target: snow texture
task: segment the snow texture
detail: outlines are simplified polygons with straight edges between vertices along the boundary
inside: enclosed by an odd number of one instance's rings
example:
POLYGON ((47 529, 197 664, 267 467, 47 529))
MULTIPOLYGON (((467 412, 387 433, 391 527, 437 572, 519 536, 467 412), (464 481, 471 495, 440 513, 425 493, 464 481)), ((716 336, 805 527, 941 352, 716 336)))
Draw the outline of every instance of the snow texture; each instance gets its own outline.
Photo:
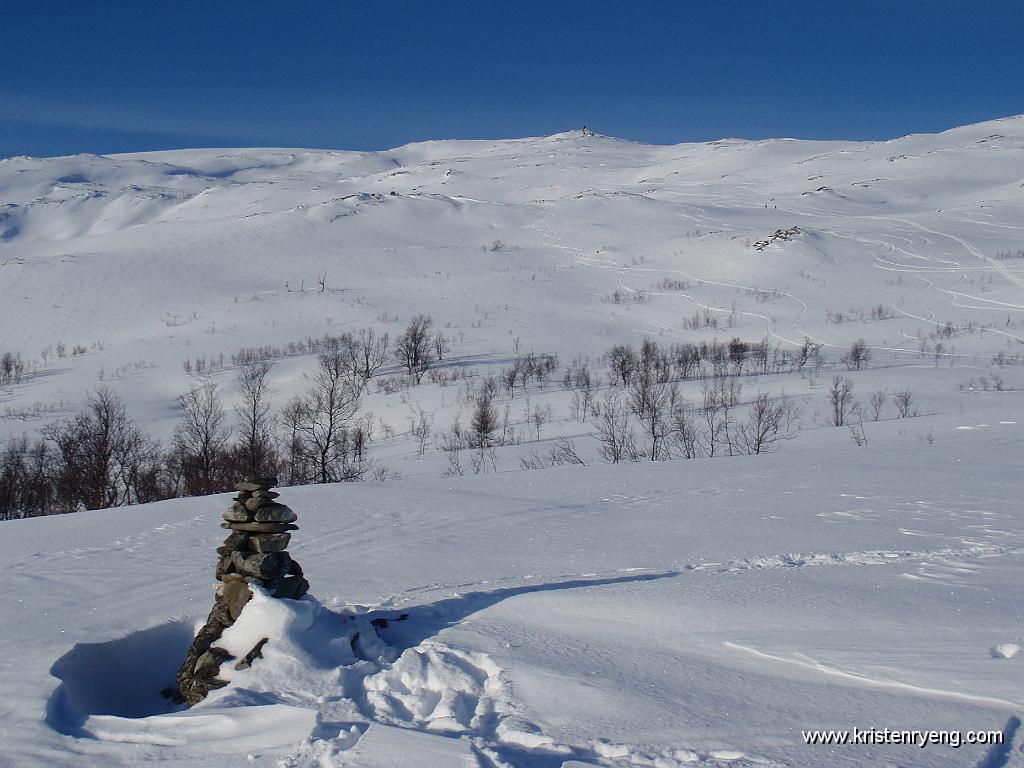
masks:
MULTIPOLYGON (((1 523, 0 765, 20 768, 146 766, 317 768, 523 768, 941 766, 1012 768, 1024 764, 1024 590, 1024 530, 1020 486, 1023 381, 1013 360, 1023 342, 1024 118, 1009 119, 884 142, 724 141, 664 148, 575 133, 511 141, 421 143, 373 154, 272 148, 0 160, 0 347, 35 361, 27 380, 0 391, 0 434, 31 432, 74 409, 84 392, 104 380, 126 398, 133 418, 166 439, 178 417, 173 398, 195 385, 182 361, 372 325, 394 332, 411 313, 429 312, 458 343, 446 366, 495 373, 521 349, 595 357, 614 343, 768 337, 784 346, 816 338, 833 360, 861 336, 876 354, 871 369, 854 373, 858 396, 912 387, 919 416, 866 423, 867 447, 825 423, 824 380, 762 377, 757 386, 800 397, 809 421, 801 436, 772 455, 514 472, 527 445, 503 449, 498 474, 442 480, 440 452, 418 456, 407 426, 413 404, 445 428, 457 410, 455 389, 427 383, 404 394, 371 391, 363 407, 396 431, 371 449, 406 480, 288 489, 302 526, 290 544, 313 587, 300 602, 256 597, 218 643, 239 657, 265 636, 264 656, 195 708, 177 710, 161 698, 211 600, 222 496, 1 523), (806 746, 800 730, 855 728, 1001 730, 1003 746, 806 746), (704 309, 722 322, 718 328, 684 328, 683 320, 704 309), (940 353, 919 345, 949 323, 955 331, 940 353), (40 354, 60 342, 85 348, 72 358, 40 354), (978 384, 996 373, 1001 387, 978 384)), ((537 442, 571 435, 587 453, 589 426, 563 416, 569 394, 555 387, 528 396, 558 411, 537 442)), ((276 407, 304 386, 314 361, 302 356, 280 359, 272 375, 276 407)), ((231 400, 233 371, 211 374, 231 400)))

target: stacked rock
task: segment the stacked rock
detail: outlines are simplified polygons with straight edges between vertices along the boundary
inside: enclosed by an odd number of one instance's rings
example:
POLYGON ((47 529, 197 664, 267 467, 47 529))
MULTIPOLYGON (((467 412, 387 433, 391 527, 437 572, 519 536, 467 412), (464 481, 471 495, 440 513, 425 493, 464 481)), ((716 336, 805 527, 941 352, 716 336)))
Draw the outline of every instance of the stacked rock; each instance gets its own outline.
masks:
MULTIPOLYGON (((217 549, 219 557, 215 573, 216 579, 222 582, 217 590, 213 607, 206 622, 195 638, 177 675, 177 690, 167 692, 174 700, 195 704, 205 698, 209 691, 227 684, 217 677, 222 663, 232 658, 224 649, 212 647, 226 629, 235 622, 252 595, 250 585, 260 585, 277 598, 300 599, 310 588, 298 563, 286 551, 297 516, 289 507, 277 501, 279 494, 271 490, 277 481, 268 477, 248 477, 234 487, 238 492, 231 507, 224 513, 222 527, 230 531, 222 546, 217 549)), ((262 654, 263 639, 235 666, 239 669, 246 668, 262 654)))
POLYGON ((217 552, 220 557, 216 570, 216 579, 226 583, 237 582, 258 583, 271 591, 275 597, 297 599, 308 591, 309 584, 303 577, 301 568, 286 551, 297 516, 289 507, 277 501, 279 494, 270 489, 276 484, 276 478, 248 478, 235 486, 239 492, 232 505, 223 515, 225 521, 221 525, 231 531, 217 552))

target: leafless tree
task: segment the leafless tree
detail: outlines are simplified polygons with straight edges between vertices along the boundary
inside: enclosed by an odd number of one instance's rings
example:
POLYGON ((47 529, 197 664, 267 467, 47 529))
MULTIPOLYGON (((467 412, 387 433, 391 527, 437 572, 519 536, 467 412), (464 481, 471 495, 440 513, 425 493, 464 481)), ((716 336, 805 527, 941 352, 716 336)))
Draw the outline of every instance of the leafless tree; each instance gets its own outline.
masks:
POLYGON ((602 404, 600 417, 597 422, 597 437, 599 444, 599 454, 604 461, 611 463, 639 460, 639 453, 636 448, 634 431, 630 425, 629 412, 616 395, 610 393, 602 404))
POLYGON ((854 385, 850 379, 835 375, 828 393, 834 426, 845 426, 848 416, 853 404, 853 395, 854 385))
POLYGON ((537 357, 532 359, 532 373, 535 380, 541 390, 545 389, 553 374, 557 371, 559 363, 557 356, 545 353, 537 357))
POLYGON ((449 352, 451 348, 451 343, 449 339, 442 331, 438 330, 433 337, 433 347, 435 356, 437 361, 441 361, 449 352))
POLYGON ((820 353, 821 345, 813 341, 808 337, 805 336, 804 340, 796 355, 795 364, 798 371, 802 371, 806 365, 820 359, 820 353))
POLYGON ((363 383, 364 390, 366 385, 376 372, 386 364, 388 355, 389 337, 387 333, 379 335, 373 327, 361 328, 351 340, 349 344, 352 366, 358 373, 363 383))
POLYGON ((540 404, 535 404, 530 414, 530 419, 533 424, 536 431, 536 438, 538 442, 540 441, 541 429, 544 424, 550 422, 553 416, 550 404, 546 404, 543 408, 540 404))
POLYGON ((27 435, 9 437, 0 454, 0 520, 6 520, 40 516, 62 511, 73 511, 73 509, 63 509, 59 506, 55 477, 56 456, 45 441, 30 441, 27 435))
POLYGON ((556 440, 549 455, 552 466, 573 465, 586 466, 587 462, 580 457, 573 441, 565 437, 561 437, 556 440))
POLYGON ((871 417, 873 421, 878 421, 880 418, 881 412, 887 398, 887 394, 885 390, 879 390, 872 394, 869 401, 871 410, 871 417))
POLYGON ((864 428, 863 411, 859 404, 855 404, 853 408, 853 415, 857 419, 848 425, 851 435, 851 439, 859 448, 868 444, 868 440, 864 428))
POLYGON ((587 462, 580 457, 572 440, 561 436, 556 440, 555 444, 547 454, 543 456, 536 448, 526 457, 520 458, 520 464, 523 469, 531 470, 544 469, 548 467, 571 465, 586 466, 587 462))
POLYGON ((913 400, 913 396, 908 387, 895 393, 894 400, 899 418, 906 418, 909 414, 910 410, 910 406, 913 400))
POLYGON ((395 341, 395 355, 410 376, 419 384, 424 374, 433 361, 433 353, 431 333, 432 320, 430 316, 421 314, 413 317, 404 331, 395 341))
POLYGON ((183 413, 174 435, 174 450, 181 457, 185 492, 191 495, 206 495, 230 489, 232 479, 228 447, 231 436, 231 430, 217 391, 216 385, 211 382, 190 391, 178 398, 183 413))
POLYGON ((485 450, 491 448, 494 444, 494 436, 500 426, 498 413, 494 407, 492 398, 487 392, 479 392, 475 400, 473 410, 470 420, 470 430, 469 441, 470 447, 479 450, 485 450))
POLYGON ((58 465, 55 474, 56 489, 65 510, 106 508, 132 503, 138 499, 138 483, 147 465, 158 462, 158 446, 141 432, 127 414, 123 400, 111 389, 103 386, 87 397, 83 409, 73 417, 44 427, 43 436, 55 445, 58 465))
POLYGON ((270 394, 269 377, 273 364, 268 361, 244 363, 239 370, 237 379, 241 400, 234 406, 238 435, 237 449, 239 468, 246 474, 256 476, 273 476, 276 472, 277 460, 273 437, 273 427, 270 412, 270 394))
POLYGON ((735 451, 733 434, 734 420, 734 410, 739 401, 742 389, 742 385, 737 375, 719 373, 711 379, 702 381, 703 402, 702 407, 702 415, 706 428, 703 434, 705 442, 704 451, 707 456, 714 457, 720 447, 732 456, 735 451))
POLYGON ((417 442, 417 456, 423 456, 430 438, 432 425, 429 415, 422 407, 418 405, 411 406, 411 413, 409 417, 410 428, 410 432, 417 442))
POLYGON ((460 427, 458 418, 456 418, 451 431, 443 435, 440 446, 446 457, 447 467, 441 474, 445 477, 455 477, 464 476, 466 472, 462 454, 466 446, 460 427))
POLYGON ((0 385, 19 384, 28 367, 20 355, 9 352, 5 352, 0 358, 0 385))
POLYGON ((672 428, 671 417, 678 395, 676 384, 655 381, 651 371, 641 370, 635 377, 629 388, 629 406, 631 411, 636 414, 642 425, 648 439, 648 454, 652 462, 670 458, 667 440, 672 428))
POLYGON ((503 369, 499 375, 501 382, 509 393, 510 398, 514 398, 516 386, 521 376, 524 362, 521 358, 516 358, 509 367, 503 369))
POLYGON ((572 405, 571 405, 574 418, 578 418, 582 422, 586 422, 587 415, 591 410, 594 400, 594 391, 589 378, 586 381, 575 388, 573 392, 572 405))
POLYGON ((768 374, 768 366, 771 350, 771 343, 770 338, 766 335, 761 341, 755 344, 751 345, 749 353, 752 361, 762 374, 768 374))
POLYGON ((489 448, 479 448, 471 453, 469 457, 470 467, 474 474, 485 474, 489 472, 495 472, 497 465, 497 454, 493 446, 489 448))
POLYGON ((628 345, 615 345, 605 354, 609 367, 609 385, 614 386, 622 385, 627 387, 632 380, 633 376, 639 365, 639 360, 633 348, 628 345))
POLYGON ((690 459, 698 457, 702 454, 702 436, 700 432, 700 422, 695 411, 682 401, 676 403, 672 413, 672 429, 670 435, 671 444, 676 447, 681 454, 683 458, 690 459))
POLYGON ((315 475, 312 458, 304 441, 301 426, 306 420, 305 412, 306 408, 304 399, 298 395, 289 400, 280 412, 276 421, 278 427, 280 464, 278 472, 285 476, 280 478, 283 484, 301 484, 309 482, 315 475))
POLYGON ((736 430, 736 443, 741 454, 758 454, 773 451, 780 440, 790 439, 795 436, 798 413, 795 405, 785 398, 773 402, 767 393, 759 392, 750 405, 746 422, 739 424, 736 430))
POLYGON ((870 349, 862 337, 853 343, 847 353, 843 356, 842 361, 847 365, 848 369, 858 371, 867 366, 873 357, 870 349))
POLYGON ((359 389, 348 375, 350 370, 342 353, 337 349, 320 353, 318 369, 313 385, 305 396, 297 425, 298 433, 314 458, 316 473, 315 483, 328 483, 361 478, 360 468, 352 463, 352 448, 348 430, 361 402, 359 389))

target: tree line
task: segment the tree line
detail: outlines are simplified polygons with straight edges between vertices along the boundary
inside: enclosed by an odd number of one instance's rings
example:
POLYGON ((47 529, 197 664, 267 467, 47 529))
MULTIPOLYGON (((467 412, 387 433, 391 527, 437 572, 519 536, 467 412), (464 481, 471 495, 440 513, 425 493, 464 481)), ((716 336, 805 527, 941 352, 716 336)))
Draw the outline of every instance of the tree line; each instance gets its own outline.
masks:
MULTIPOLYGON (((275 475, 282 485, 347 482, 386 477, 388 470, 368 457, 373 434, 370 420, 358 412, 371 379, 390 363, 399 367, 413 386, 450 353, 451 343, 427 315, 415 315, 395 339, 372 328, 306 341, 303 348, 316 351, 317 367, 308 387, 274 412, 270 401, 271 348, 246 349, 235 355, 237 399, 226 409, 217 385, 207 380, 178 398, 181 417, 166 446, 150 437, 128 415, 123 400, 106 385, 89 394, 79 412, 43 427, 40 438, 13 437, 0 450, 0 520, 45 515, 228 491, 241 475, 275 475)), ((610 463, 764 453, 797 434, 800 413, 794 401, 759 392, 745 407, 741 403, 743 376, 822 369, 821 346, 808 339, 796 350, 781 350, 766 338, 754 344, 735 338, 725 341, 660 345, 648 338, 637 349, 625 343, 612 346, 599 360, 604 376, 581 357, 565 367, 559 383, 571 394, 570 417, 592 424, 600 458, 610 463), (695 403, 680 397, 679 382, 701 380, 701 395, 695 403)), ((532 383, 543 391, 562 369, 556 354, 517 353, 514 361, 500 372, 466 381, 459 403, 470 408, 465 425, 458 415, 449 431, 437 431, 437 446, 446 456, 448 475, 477 474, 497 469, 496 447, 522 442, 507 405, 500 412, 495 403, 504 391, 510 403, 532 383)), ((571 441, 560 439, 546 456, 534 455, 521 461, 525 468, 583 462, 571 441)), ((853 407, 852 384, 836 376, 830 396, 834 424, 844 426, 853 407)), ((527 402, 525 428, 540 441, 542 426, 553 419, 551 405, 527 402)), ((431 423, 423 409, 409 421, 421 456, 431 438, 431 423)), ((871 350, 859 339, 842 358, 850 370, 869 364, 871 350)), ((909 391, 894 398, 902 416, 909 407, 909 391)), ((876 420, 882 403, 871 400, 876 420)))
POLYGON ((417 314, 393 343, 373 328, 317 340, 317 369, 307 390, 291 398, 277 414, 271 411, 270 375, 274 362, 251 355, 241 359, 236 379, 239 398, 230 409, 225 408, 217 385, 208 381, 177 398, 182 415, 167 446, 152 438, 128 415, 123 399, 110 387, 101 386, 87 396, 78 413, 45 426, 37 440, 24 435, 9 438, 0 450, 0 520, 39 516, 229 491, 241 475, 275 475, 283 485, 360 481, 372 475, 382 478, 387 471, 370 460, 366 451, 372 435, 368 421, 358 419, 359 406, 372 376, 393 359, 418 383, 427 369, 450 351, 450 341, 434 329, 431 317, 417 314))

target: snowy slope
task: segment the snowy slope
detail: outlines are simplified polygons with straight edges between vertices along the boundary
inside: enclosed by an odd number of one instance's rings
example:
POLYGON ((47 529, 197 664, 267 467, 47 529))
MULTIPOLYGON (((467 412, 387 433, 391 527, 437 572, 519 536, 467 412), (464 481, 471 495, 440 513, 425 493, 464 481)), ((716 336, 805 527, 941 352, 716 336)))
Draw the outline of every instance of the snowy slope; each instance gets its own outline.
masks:
POLYGON ((889 428, 870 453, 851 445, 801 445, 770 456, 537 472, 511 487, 503 474, 471 479, 286 489, 287 500, 302 516, 292 549, 313 583, 314 597, 286 610, 281 601, 259 601, 247 607, 232 645, 249 647, 257 634, 273 637, 264 658, 246 672, 233 672, 232 685, 185 714, 168 713, 155 692, 169 680, 212 596, 212 556, 225 496, 6 523, 0 550, 6 566, 0 682, 4 711, 0 734, 8 764, 20 766, 248 765, 325 766, 668 766, 1015 765, 987 747, 804 746, 799 730, 813 728, 1004 729, 1018 751, 1024 677, 1022 575, 1024 540, 1017 477, 1008 474, 1002 452, 1020 449, 1019 424, 943 432, 928 446, 889 428), (367 621, 409 615, 390 624, 375 642, 367 621), (903 455, 898 473, 891 470, 891 456, 903 455))
MULTIPOLYGON (((428 142, 377 153, 294 150, 204 150, 0 161, 0 348, 36 361, 36 381, 5 396, 9 414, 69 410, 102 378, 127 396, 133 413, 166 435, 176 414, 167 404, 196 383, 181 370, 184 360, 372 325, 394 333, 411 314, 427 312, 456 339, 454 355, 497 365, 510 357, 517 336, 524 350, 596 355, 613 343, 654 335, 667 341, 739 335, 752 342, 767 334, 784 346, 810 336, 838 354, 859 336, 878 349, 916 355, 927 336, 949 321, 959 333, 943 347, 958 362, 1015 350, 1022 338, 1024 119, 1019 117, 883 142, 729 141, 654 147, 580 132, 523 140, 428 142), (683 322, 705 306, 720 320, 720 330, 688 331, 683 322), (754 244, 795 225, 800 233, 759 250, 754 244), (53 356, 57 342, 90 350, 74 359, 53 356), (871 309, 883 307, 886 319, 872 320, 871 309)), ((310 361, 274 372, 282 401, 310 361)), ((376 413, 391 406, 384 402, 367 404, 376 413)), ((0 428, 20 432, 26 425, 6 423, 0 428)))
MULTIPOLYGON (((450 365, 494 374, 520 350, 595 357, 613 344, 769 337, 784 348, 810 337, 823 343, 828 364, 819 377, 790 375, 745 380, 744 405, 758 389, 796 396, 804 413, 804 432, 772 455, 519 472, 518 457, 564 434, 593 462, 592 426, 566 417, 569 395, 555 385, 498 401, 519 422, 524 405, 551 404, 555 415, 532 443, 501 448, 497 475, 442 480, 440 451, 418 456, 408 421, 422 407, 439 431, 459 412, 458 388, 427 384, 393 395, 371 390, 362 407, 395 432, 376 436, 369 450, 407 480, 284 490, 302 525, 291 548, 312 581, 312 598, 294 606, 255 602, 233 643, 272 627, 267 657, 189 713, 168 712, 159 696, 211 602, 221 496, 0 524, 0 558, 8 575, 0 600, 0 765, 25 766, 435 766, 539 768, 598 766, 1020 766, 1024 700, 1024 521, 1020 501, 1024 318, 1024 117, 882 142, 726 141, 654 147, 577 132, 523 140, 428 142, 376 153, 282 149, 201 150, 0 161, 0 352, 19 352, 32 366, 23 383, 0 389, 0 436, 33 431, 69 412, 101 381, 117 389, 146 430, 166 439, 179 415, 173 400, 198 382, 182 363, 371 325, 395 334, 411 314, 429 312, 455 341, 450 365), (875 390, 913 389, 918 417, 867 423, 867 447, 828 425, 825 384, 844 349, 862 337, 875 351, 871 368, 850 373, 862 401, 875 390), (857 727, 1005 731, 1005 747, 804 746, 800 730, 857 727), (697 310, 719 320, 717 329, 687 326, 697 310), (410 615, 373 635, 367 622, 410 615)), ((272 373, 275 406, 305 386, 315 361, 299 355, 279 360, 272 373)), ((211 375, 231 400, 233 370, 211 375)), ((699 383, 686 382, 682 395, 698 401, 699 383)))

